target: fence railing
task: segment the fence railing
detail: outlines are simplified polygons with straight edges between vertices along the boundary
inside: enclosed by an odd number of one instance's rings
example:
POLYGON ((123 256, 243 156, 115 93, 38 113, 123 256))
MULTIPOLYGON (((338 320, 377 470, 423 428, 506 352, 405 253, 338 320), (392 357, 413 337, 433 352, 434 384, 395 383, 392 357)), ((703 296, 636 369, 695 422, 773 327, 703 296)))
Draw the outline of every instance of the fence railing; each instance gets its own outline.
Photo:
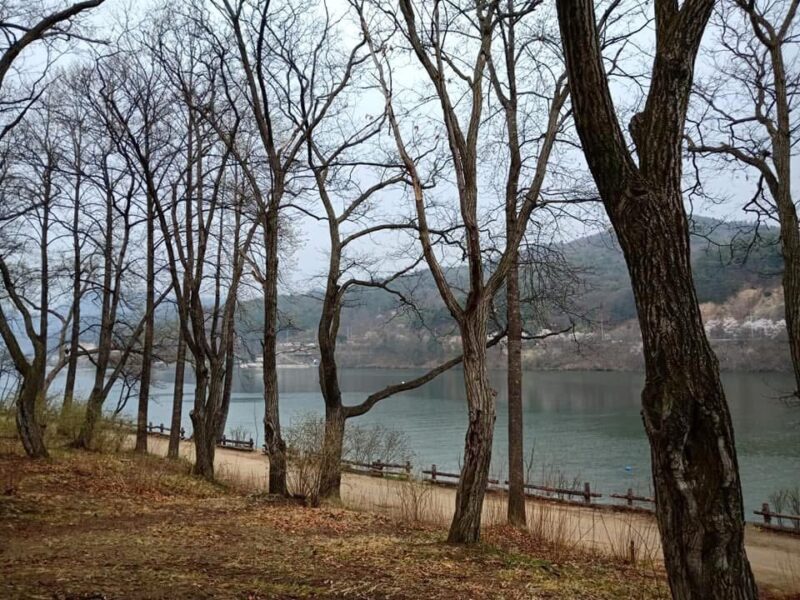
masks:
POLYGON ((763 503, 761 511, 754 511, 754 514, 761 516, 764 522, 759 525, 766 528, 781 531, 792 532, 800 534, 800 515, 791 515, 778 513, 771 510, 768 503, 763 503), (784 520, 789 521, 792 525, 784 525, 784 520))
MULTIPOLYGON (((571 497, 581 497, 584 504, 591 504, 593 499, 603 497, 600 493, 593 491, 589 482, 584 482, 583 489, 554 487, 529 483, 524 484, 526 495, 551 499, 566 499, 574 502, 571 497), (538 494, 534 492, 544 492, 549 495, 538 494)), ((426 480, 432 483, 447 485, 457 485, 460 479, 460 474, 440 471, 434 463, 429 470, 422 470, 426 480)), ((506 489, 509 481, 502 482, 495 478, 488 478, 488 484, 506 489)))
MULTIPOLYGON (((148 423, 147 428, 147 432, 150 434, 165 436, 169 436, 171 431, 170 427, 165 427, 163 423, 156 425, 152 423, 148 423)), ((180 432, 180 438, 181 440, 185 439, 185 431, 183 427, 181 427, 180 432)))
POLYGON ((386 463, 379 461, 374 461, 370 463, 366 463, 346 460, 342 460, 341 463, 344 470, 358 474, 364 474, 377 477, 382 477, 391 476, 408 479, 411 476, 412 466, 410 461, 400 464, 396 463, 386 463))
POLYGON ((242 451, 246 451, 251 452, 255 451, 255 444, 252 438, 247 440, 229 439, 224 435, 218 442, 217 446, 219 447, 242 451))
POLYGON ((628 488, 627 492, 625 495, 613 493, 608 496, 615 499, 622 499, 626 501, 628 507, 635 507, 635 502, 655 505, 655 499, 650 497, 634 495, 632 488, 628 488))

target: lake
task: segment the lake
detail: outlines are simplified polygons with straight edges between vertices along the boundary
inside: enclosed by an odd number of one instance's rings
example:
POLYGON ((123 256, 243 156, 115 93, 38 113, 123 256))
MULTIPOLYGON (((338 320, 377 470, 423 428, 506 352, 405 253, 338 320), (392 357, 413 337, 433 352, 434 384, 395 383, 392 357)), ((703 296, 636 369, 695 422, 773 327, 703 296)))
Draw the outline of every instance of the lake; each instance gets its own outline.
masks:
MULTIPOLYGON (((624 493, 630 486, 635 492, 651 495, 649 449, 640 415, 640 393, 643 383, 643 374, 611 372, 525 372, 523 390, 526 455, 533 448, 533 479, 537 483, 562 477, 568 480, 588 481, 600 493, 624 493)), ((787 407, 778 397, 792 388, 792 378, 784 374, 730 373, 722 375, 733 419, 748 521, 756 518, 751 514, 778 489, 800 485, 800 408, 787 407)), ((461 371, 453 370, 421 388, 382 401, 370 413, 353 421, 364 424, 377 423, 405 432, 410 443, 416 468, 428 468, 434 462, 440 470, 458 470, 467 422, 461 371)), ((287 426, 304 414, 324 412, 315 368, 279 369, 282 425, 287 426)), ((240 369, 234 387, 227 429, 245 428, 261 446, 262 440, 263 401, 260 370, 240 369)), ((375 390, 422 373, 416 370, 346 369, 339 372, 346 402, 356 403, 375 390)), ((493 461, 493 475, 505 477, 507 399, 504 371, 491 372, 498 402, 493 461)), ((154 423, 169 424, 172 398, 172 372, 167 369, 156 370, 149 419, 154 423)), ((189 432, 193 388, 187 381, 183 411, 183 425, 189 432)), ((79 378, 77 395, 88 395, 92 371, 84 371, 79 378)), ((126 415, 135 416, 135 397, 123 411, 126 415)), ((117 398, 111 396, 107 408, 113 408, 117 398)), ((55 381, 53 392, 62 384, 63 379, 55 381)))

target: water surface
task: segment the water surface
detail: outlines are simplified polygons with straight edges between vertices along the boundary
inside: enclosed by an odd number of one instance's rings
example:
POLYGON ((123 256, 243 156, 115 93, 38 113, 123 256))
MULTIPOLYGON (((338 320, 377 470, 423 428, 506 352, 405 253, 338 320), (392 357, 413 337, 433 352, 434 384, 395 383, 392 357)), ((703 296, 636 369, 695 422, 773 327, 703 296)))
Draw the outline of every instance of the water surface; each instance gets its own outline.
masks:
MULTIPOLYGON (((640 415, 641 374, 609 372, 526 372, 523 381, 524 422, 526 455, 533 449, 532 475, 535 482, 557 479, 587 481, 600 493, 624 492, 629 488, 645 495, 651 494, 649 449, 640 415)), ((724 374, 723 379, 733 419, 748 520, 756 518, 751 514, 779 488, 800 485, 800 409, 786 406, 778 397, 793 386, 791 378, 780 374, 724 374)), ((366 415, 355 420, 360 423, 379 423, 405 432, 412 447, 416 468, 429 468, 434 462, 440 470, 458 470, 467 420, 461 371, 453 370, 417 390, 386 399, 366 415)), ((279 369, 282 425, 287 426, 307 412, 323 413, 316 368, 279 369)), ((235 382, 227 430, 244 429, 261 445, 263 409, 261 371, 240 368, 235 382)), ((351 369, 339 371, 346 403, 355 403, 384 386, 417 376, 421 370, 351 369)), ((505 477, 507 404, 505 371, 492 372, 498 403, 493 460, 494 476, 505 477)), ((169 424, 173 383, 171 369, 157 370, 150 408, 151 422, 169 424)), ((192 384, 186 384, 182 424, 191 432, 192 384)), ((78 392, 88 393, 91 372, 81 373, 78 392)), ((135 397, 123 412, 135 416, 135 397)), ((112 394, 109 406, 117 400, 112 394)))

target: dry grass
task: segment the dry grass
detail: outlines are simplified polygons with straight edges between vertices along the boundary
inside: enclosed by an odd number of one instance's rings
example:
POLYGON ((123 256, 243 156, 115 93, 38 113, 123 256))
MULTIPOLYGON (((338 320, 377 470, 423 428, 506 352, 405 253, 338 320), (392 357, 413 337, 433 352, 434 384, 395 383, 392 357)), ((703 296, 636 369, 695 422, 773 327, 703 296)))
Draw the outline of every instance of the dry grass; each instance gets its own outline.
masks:
MULTIPOLYGON (((425 598, 662 598, 666 591, 661 578, 635 567, 578 554, 555 559, 530 536, 502 528, 488 528, 485 543, 470 547, 443 544, 444 532, 440 527, 407 524, 389 516, 334 508, 311 509, 190 478, 188 463, 122 454, 59 452, 49 461, 31 462, 8 447, 0 449, 0 533, 0 598, 425 598)), ((406 517, 416 516, 418 499, 409 499, 406 517)))

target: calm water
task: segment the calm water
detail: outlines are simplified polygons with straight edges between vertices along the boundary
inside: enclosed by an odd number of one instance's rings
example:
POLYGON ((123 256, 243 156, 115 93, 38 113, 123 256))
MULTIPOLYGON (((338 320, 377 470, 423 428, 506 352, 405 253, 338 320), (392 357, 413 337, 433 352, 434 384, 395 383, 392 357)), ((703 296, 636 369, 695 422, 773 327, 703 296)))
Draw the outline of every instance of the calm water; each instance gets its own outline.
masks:
MULTIPOLYGON (((590 481, 593 488, 603 493, 623 492, 630 487, 641 493, 650 493, 649 451, 640 416, 639 395, 644 380, 642 374, 595 372, 526 372, 524 379, 524 414, 526 453, 534 447, 533 480, 552 479, 559 473, 569 480, 590 481)), ((800 485, 800 409, 786 407, 777 397, 793 387, 790 377, 773 374, 725 374, 724 382, 732 413, 748 518, 778 488, 800 485)), ((467 420, 461 371, 450 371, 418 390, 383 400, 357 423, 380 423, 407 433, 418 468, 428 468, 434 462, 440 470, 458 470, 467 420)), ((324 411, 315 369, 280 369, 281 419, 285 427, 304 413, 324 411)), ((261 444, 263 405, 260 371, 240 370, 235 383, 227 429, 244 428, 261 444)), ((354 403, 387 384, 411 378, 420 371, 402 370, 353 369, 340 371, 345 400, 354 403)), ((496 475, 503 477, 507 443, 506 426, 507 413, 505 372, 492 372, 493 383, 498 392, 498 416, 496 424, 493 469, 496 475)), ((153 390, 149 418, 154 423, 170 423, 173 378, 169 370, 159 370, 153 390)), ((193 387, 187 384, 183 412, 184 428, 191 430, 190 416, 193 387)), ((85 396, 89 389, 89 371, 78 384, 85 396)), ((124 412, 135 415, 135 398, 124 412)), ((108 398, 112 409, 116 397, 108 398)))

